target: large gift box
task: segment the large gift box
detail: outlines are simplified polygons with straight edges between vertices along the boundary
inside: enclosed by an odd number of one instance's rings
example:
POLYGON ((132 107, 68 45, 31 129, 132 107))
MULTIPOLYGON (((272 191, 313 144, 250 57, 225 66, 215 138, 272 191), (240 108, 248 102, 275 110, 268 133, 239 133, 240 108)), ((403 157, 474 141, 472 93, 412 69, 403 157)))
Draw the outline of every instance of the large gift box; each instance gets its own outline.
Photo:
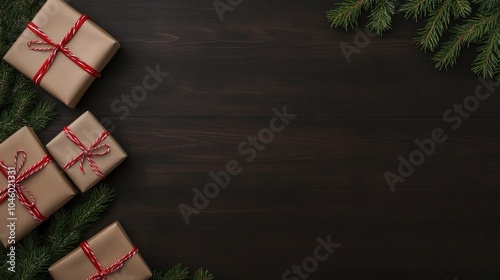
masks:
POLYGON ((0 239, 4 246, 13 245, 13 242, 18 241, 71 199, 76 193, 71 184, 59 167, 47 153, 37 136, 31 128, 24 127, 0 144, 0 239))
POLYGON ((151 278, 152 274, 149 268, 139 253, 138 250, 132 243, 119 223, 115 222, 98 233, 87 241, 81 243, 79 247, 49 267, 49 274, 56 280, 74 280, 97 279, 120 280, 143 280, 151 278))
POLYGON ((69 107, 74 108, 88 88, 119 48, 119 44, 115 39, 86 16, 81 14, 62 0, 48 0, 29 24, 26 29, 9 50, 4 57, 6 61, 69 107))
POLYGON ((87 111, 67 127, 52 140, 46 146, 50 153, 57 162, 81 191, 85 192, 101 180, 123 161, 128 156, 118 143, 91 113, 87 111))

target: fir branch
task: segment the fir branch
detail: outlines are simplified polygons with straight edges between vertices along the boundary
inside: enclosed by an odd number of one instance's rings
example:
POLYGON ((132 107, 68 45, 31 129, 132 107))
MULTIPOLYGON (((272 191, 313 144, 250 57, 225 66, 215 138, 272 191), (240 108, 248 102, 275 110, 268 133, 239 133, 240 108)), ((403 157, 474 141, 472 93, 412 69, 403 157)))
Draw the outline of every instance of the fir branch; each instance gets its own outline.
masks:
POLYGON ((331 21, 331 27, 341 27, 346 30, 350 27, 356 27, 358 19, 364 6, 366 8, 371 5, 371 0, 348 0, 339 4, 339 7, 333 10, 327 11, 327 18, 330 23, 331 21))
MULTIPOLYGON (((0 142, 4 140, 20 128, 26 125, 33 127, 37 132, 45 127, 49 121, 55 117, 54 108, 54 103, 50 102, 38 103, 36 96, 36 92, 32 83, 29 79, 23 76, 2 60, 0 63, 0 107, 1 111, 0 116, 0 142)), ((0 56, 4 56, 8 49, 21 33, 25 29, 26 25, 42 5, 45 2, 41 0, 23 0, 21 1, 0 1, 0 56)))
POLYGON ((40 236, 35 231, 35 235, 31 233, 24 238, 18 245, 17 249, 19 254, 19 258, 16 265, 16 279, 24 280, 33 279, 37 279, 36 276, 43 272, 43 268, 50 264, 50 255, 47 250, 43 247, 39 245, 40 236))
POLYGON ((479 5, 479 10, 482 11, 491 11, 495 8, 496 8, 500 7, 500 3, 499 1, 489 0, 473 0, 474 3, 479 5))
POLYGON ((40 131, 47 126, 50 121, 55 118, 57 114, 54 109, 56 105, 52 102, 38 102, 32 110, 30 114, 26 118, 26 125, 28 125, 36 131, 40 131))
POLYGON ((427 16, 427 14, 431 11, 435 9, 435 5, 441 2, 443 0, 412 0, 402 5, 401 12, 402 10, 405 14, 405 18, 412 18, 416 21, 421 17, 427 16))
POLYGON ((6 93, 9 91, 13 84, 15 76, 12 67, 11 67, 5 63, 0 63, 0 108, 2 108, 11 103, 11 95, 9 94, 3 94, 1 93, 6 93))
POLYGON ((471 4, 466 0, 453 0, 451 6, 454 19, 464 18, 468 16, 471 12, 472 11, 471 4))
POLYGON ((191 277, 187 267, 182 267, 182 264, 178 264, 171 269, 165 273, 161 272, 154 272, 153 275, 152 280, 209 280, 215 280, 213 274, 208 271, 201 268, 193 272, 193 274, 191 277))
POLYGON ((435 9, 430 12, 424 28, 420 29, 418 33, 418 37, 416 38, 417 44, 421 50, 425 51, 427 50, 434 51, 436 47, 437 47, 445 29, 447 29, 451 19, 451 12, 452 0, 444 0, 444 2, 435 9))
POLYGON ((368 17, 369 20, 368 27, 375 32, 380 37, 384 31, 391 29, 392 16, 394 15, 395 11, 395 3, 391 0, 381 0, 376 3, 372 11, 368 17))
POLYGON ((69 211, 63 210, 56 212, 46 234, 45 245, 49 248, 52 260, 56 261, 70 251, 74 246, 80 242, 83 236, 83 232, 88 228, 96 221, 98 221, 102 213, 108 208, 114 197, 115 193, 114 189, 105 184, 101 184, 100 186, 93 188, 89 199, 84 203, 77 206, 69 211))
MULTIPOLYGON (((440 70, 447 69, 454 66, 463 48, 468 47, 473 43, 478 43, 477 55, 472 66, 472 71, 486 79, 493 78, 500 81, 499 51, 500 47, 500 41, 498 37, 498 31, 500 27, 500 0, 410 0, 399 9, 404 12, 406 19, 411 18, 415 20, 425 17, 425 26, 417 31, 416 44, 421 50, 435 52, 432 59, 435 63, 435 67, 440 70), (450 36, 444 43, 439 43, 448 31, 450 36), (454 27, 449 28, 453 19, 457 22, 454 27)), ((346 0, 338 4, 339 8, 327 12, 327 19, 332 23, 330 27, 341 27, 346 29, 357 24, 362 9, 368 10, 368 27, 379 35, 391 28, 392 16, 394 15, 392 1, 380 0, 376 1, 372 0, 346 0)))
POLYGON ((168 271, 164 273, 155 271, 153 274, 153 280, 187 280, 189 276, 189 272, 187 267, 182 267, 182 264, 178 264, 168 271))
POLYGON ((476 42, 492 28, 498 26, 500 22, 500 10, 493 12, 481 13, 477 16, 468 20, 464 24, 455 26, 451 31, 452 35, 450 40, 443 44, 442 48, 437 52, 433 59, 435 61, 437 69, 446 69, 454 65, 459 55, 461 50, 464 45, 468 46, 472 43, 476 42))
POLYGON ((192 280, 214 280, 214 278, 212 274, 207 270, 205 270, 202 268, 200 268, 193 273, 192 280))
POLYGON ((500 67, 500 27, 488 35, 483 39, 482 44, 478 49, 478 54, 473 64, 474 67, 472 69, 473 72, 486 78, 493 78, 498 71, 500 67))

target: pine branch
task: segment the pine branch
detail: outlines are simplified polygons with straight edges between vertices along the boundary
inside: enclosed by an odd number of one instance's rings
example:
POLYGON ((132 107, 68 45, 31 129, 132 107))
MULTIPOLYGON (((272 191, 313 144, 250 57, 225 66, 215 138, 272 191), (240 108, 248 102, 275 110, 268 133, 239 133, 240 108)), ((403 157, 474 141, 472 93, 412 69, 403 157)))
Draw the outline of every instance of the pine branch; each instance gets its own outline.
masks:
MULTIPOLYGON (((32 83, 29 79, 23 76, 2 60, 0 63, 0 107, 1 111, 0 116, 0 142, 4 140, 20 128, 26 125, 33 127, 37 132, 45 127, 49 121, 55 117, 53 102, 48 102, 38 103, 36 96, 36 92, 32 83)), ((4 56, 8 49, 22 32, 29 21, 39 9, 45 1, 39 0, 24 0, 20 1, 0 1, 0 56, 4 56)))
POLYGON ((205 270, 202 268, 200 268, 193 273, 192 280, 214 280, 214 278, 212 274, 207 270, 205 270))
POLYGON ((445 30, 447 30, 452 17, 456 20, 468 16, 471 12, 471 6, 467 0, 444 0, 444 2, 430 12, 425 27, 419 30, 417 39, 417 45, 424 51, 428 50, 434 52, 436 48, 437 48, 445 30))
POLYGON ((214 276, 207 270, 201 268, 195 271, 191 277, 187 267, 183 267, 179 264, 172 268, 172 269, 165 273, 159 272, 154 272, 153 275, 152 280, 209 280, 215 280, 214 276))
POLYGON ((101 184, 100 186, 93 188, 89 199, 84 203, 75 207, 69 211, 63 209, 55 213, 53 220, 50 224, 46 234, 45 243, 51 255, 51 260, 56 261, 60 258, 65 255, 76 245, 81 241, 84 231, 91 226, 91 224, 98 220, 103 212, 108 208, 114 197, 115 193, 114 189, 105 184, 101 184))
POLYGON ((339 4, 339 7, 333 10, 327 11, 327 18, 330 23, 331 21, 331 27, 341 27, 346 30, 351 27, 351 28, 356 26, 359 17, 364 6, 366 8, 370 6, 372 0, 348 0, 339 4))
POLYGON ((164 273, 162 272, 156 272, 156 270, 153 274, 153 280, 187 280, 189 276, 188 268, 186 267, 182 267, 182 264, 178 264, 168 271, 164 273))
POLYGON ((412 18, 416 21, 420 18, 426 16, 431 11, 435 9, 435 5, 441 2, 443 0, 412 0, 407 3, 404 4, 401 9, 405 14, 405 18, 412 18))
POLYGON ((437 52, 433 59, 435 61, 437 69, 446 69, 453 66, 456 62, 461 50, 464 45, 468 46, 472 43, 476 42, 484 36, 487 32, 487 31, 500 25, 500 10, 493 12, 481 13, 477 16, 468 20, 464 24, 455 26, 451 31, 452 35, 450 40, 442 45, 441 50, 437 52))
POLYGON ((474 67, 472 69, 473 72, 486 78, 493 78, 499 70, 500 66, 500 27, 488 35, 483 39, 482 44, 478 49, 478 54, 473 64, 474 67))
POLYGON ((470 3, 466 0, 452 0, 451 6, 454 19, 465 18, 472 12, 472 8, 470 3))
POLYGON ((479 5, 479 10, 482 11, 491 11, 496 8, 500 7, 500 2, 492 0, 474 0, 473 2, 479 5))
POLYGON ((394 15, 395 11, 395 3, 391 0, 380 0, 375 4, 373 9, 368 18, 369 20, 368 27, 372 30, 380 37, 384 31, 391 29, 392 16, 394 15))
MULTIPOLYGON (((418 47, 423 51, 436 52, 432 59, 439 70, 447 69, 454 66, 463 48, 468 47, 473 43, 478 43, 477 55, 472 66, 472 71, 486 79, 493 78, 500 81, 499 51, 500 43, 498 32, 500 28, 500 0, 410 0, 399 9, 404 12, 406 19, 411 18, 416 21, 425 17, 425 26, 418 30, 415 40, 418 47), (451 35, 444 43, 439 44, 447 31, 451 35), (450 29, 451 20, 455 20, 457 24, 450 29)), ((394 13, 394 2, 389 0, 346 0, 338 4, 339 8, 327 12, 327 18, 331 23, 331 27, 341 27, 347 29, 356 25, 363 9, 369 12, 368 17, 369 21, 368 27, 379 35, 391 28, 392 17, 394 13)))
POLYGON ((11 101, 11 95, 7 94, 1 94, 8 92, 13 85, 14 80, 15 76, 11 67, 5 63, 0 63, 0 108, 2 108, 9 104, 11 101))

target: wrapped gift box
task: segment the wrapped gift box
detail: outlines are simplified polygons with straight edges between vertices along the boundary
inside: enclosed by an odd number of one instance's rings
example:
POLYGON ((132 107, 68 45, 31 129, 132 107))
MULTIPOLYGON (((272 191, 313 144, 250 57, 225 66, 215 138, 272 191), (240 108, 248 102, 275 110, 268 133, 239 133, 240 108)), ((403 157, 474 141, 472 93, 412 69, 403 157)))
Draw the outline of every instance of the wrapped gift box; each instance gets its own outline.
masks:
MULTIPOLYGON (((66 56, 65 50, 58 50, 54 56, 53 63, 48 67, 45 75, 41 78, 37 75, 51 55, 55 46, 48 43, 32 30, 38 29, 42 32, 55 44, 61 44, 72 28, 80 20, 81 14, 62 0, 48 0, 34 18, 27 28, 16 41, 6 54, 3 59, 10 64, 54 96, 68 106, 74 108, 95 78, 80 66, 66 56)), ((79 28, 68 42, 64 44, 68 50, 84 63, 100 73, 119 48, 119 43, 110 35, 88 18, 79 28)))
MULTIPOLYGON (((50 158, 37 136, 31 128, 24 127, 0 144, 0 160, 5 166, 0 168, 4 170, 0 176, 0 188, 4 190, 12 180, 8 180, 8 170, 19 169, 16 176, 20 180, 19 185, 23 186, 22 192, 29 202, 33 202, 41 215, 47 218, 71 199, 76 193, 70 182, 56 163, 52 160, 47 160, 48 164, 42 164, 42 159, 46 158, 50 158), (29 168, 39 167, 30 172, 29 168), (21 180, 23 173, 25 178, 21 180), (4 167, 7 167, 7 172, 4 167), (27 173, 32 173, 27 176, 27 173)), ((3 201, 0 205, 0 238, 4 246, 13 245, 9 241, 10 231, 7 225, 11 222, 15 222, 15 241, 19 240, 39 225, 41 221, 37 221, 28 208, 21 204, 16 196, 14 203, 15 215, 9 215, 10 211, 8 206, 9 202, 8 198, 3 201), (15 220, 11 220, 14 216, 15 220)))
POLYGON ((91 252, 89 252, 81 246, 75 249, 70 253, 49 267, 49 274, 56 280, 83 280, 95 277, 99 270, 104 271, 109 270, 112 265, 122 260, 123 266, 110 274, 104 276, 109 280, 145 280, 151 278, 152 274, 149 268, 118 222, 115 222, 98 233, 86 242, 91 252), (89 258, 93 254, 98 264, 94 264, 89 258), (99 269, 95 266, 102 267, 99 269))
POLYGON ((95 117, 91 113, 87 111, 72 123, 47 144, 47 148, 55 160, 65 171, 71 179, 82 192, 87 191, 122 162, 128 156, 125 152, 113 137, 109 135, 103 138, 103 134, 107 133, 105 129, 95 117), (84 154, 81 147, 71 140, 73 137, 76 142, 80 142, 89 152, 90 158, 84 154), (68 135, 68 129, 72 132, 73 136, 68 135), (67 166, 72 160, 74 164, 67 166), (95 143, 99 139, 103 140, 95 143))

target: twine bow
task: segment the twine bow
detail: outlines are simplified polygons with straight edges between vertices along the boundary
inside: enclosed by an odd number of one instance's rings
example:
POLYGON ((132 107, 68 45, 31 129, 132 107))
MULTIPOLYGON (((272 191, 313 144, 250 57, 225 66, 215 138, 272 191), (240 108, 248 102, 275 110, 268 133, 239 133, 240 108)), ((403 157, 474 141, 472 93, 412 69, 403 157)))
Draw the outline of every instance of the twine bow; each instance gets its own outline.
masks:
POLYGON ((35 24, 31 21, 26 27, 43 40, 31 40, 27 42, 28 48, 34 51, 51 51, 51 53, 47 59, 32 79, 34 83, 39 84, 44 76, 46 74, 53 63, 58 52, 60 52, 89 74, 95 78, 100 77, 100 73, 75 55, 68 49, 66 45, 73 37, 83 24, 89 17, 85 15, 82 15, 71 28, 69 31, 60 43, 55 43, 35 24), (49 47, 39 48, 32 46, 32 44, 50 45, 49 47))
POLYGON ((125 262, 137 253, 138 253, 138 249, 135 245, 127 254, 111 265, 105 269, 101 265, 87 241, 85 241, 80 244, 80 247, 94 266, 98 271, 93 275, 86 280, 106 280, 106 277, 119 269, 123 266, 125 262))
MULTIPOLYGON (((14 169, 11 169, 0 159, 0 173, 2 173, 7 180, 10 177, 8 173, 13 170, 15 174, 13 182, 16 196, 20 204, 24 206, 39 224, 48 218, 43 216, 35 204, 35 200, 32 194, 28 189, 21 185, 21 182, 42 169, 52 161, 52 158, 47 154, 39 161, 21 173, 20 172, 26 161, 27 156, 25 151, 19 148, 14 157, 14 169)), ((0 191, 0 203, 3 203, 9 195, 7 186, 0 191)))
POLYGON ((91 168, 94 172, 101 180, 105 178, 104 174, 103 174, 96 163, 93 158, 95 156, 102 156, 110 152, 112 150, 108 144, 100 144, 106 137, 111 134, 107 131, 103 131, 93 143, 87 148, 78 138, 71 130, 69 127, 64 127, 63 131, 65 136, 80 148, 82 152, 66 164, 63 168, 64 171, 68 170, 74 164, 79 161, 80 163, 80 169, 82 173, 85 173, 83 165, 86 159, 88 161, 91 168), (97 151, 102 148, 106 148, 104 151, 98 152, 97 151))

